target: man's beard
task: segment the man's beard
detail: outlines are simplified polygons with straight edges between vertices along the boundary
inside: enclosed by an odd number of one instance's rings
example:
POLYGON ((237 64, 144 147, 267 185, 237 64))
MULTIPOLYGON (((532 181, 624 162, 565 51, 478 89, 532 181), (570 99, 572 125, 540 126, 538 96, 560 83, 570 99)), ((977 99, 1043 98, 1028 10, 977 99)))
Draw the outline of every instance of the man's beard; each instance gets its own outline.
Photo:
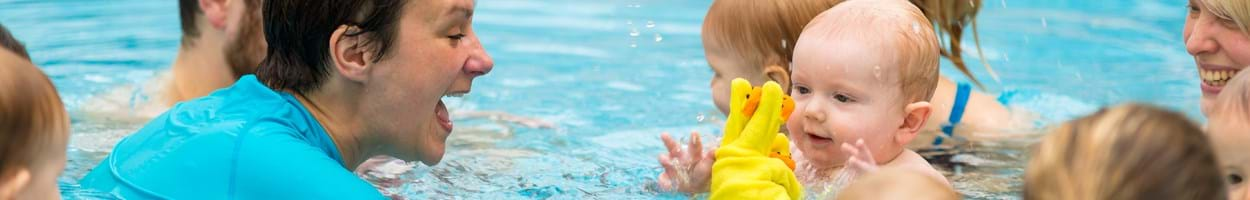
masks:
POLYGON ((240 21, 242 25, 239 31, 234 39, 229 41, 223 49, 227 64, 231 67, 232 73, 236 79, 248 74, 253 74, 263 58, 265 42, 262 37, 256 37, 260 34, 261 29, 254 25, 260 23, 258 20, 259 16, 251 15, 245 15, 240 21))

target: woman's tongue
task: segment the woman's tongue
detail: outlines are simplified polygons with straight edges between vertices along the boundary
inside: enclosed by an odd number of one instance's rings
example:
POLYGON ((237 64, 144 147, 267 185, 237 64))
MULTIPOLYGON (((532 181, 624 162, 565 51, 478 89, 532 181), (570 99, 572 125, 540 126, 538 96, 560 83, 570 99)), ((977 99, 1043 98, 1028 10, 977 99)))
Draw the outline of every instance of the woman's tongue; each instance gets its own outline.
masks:
POLYGON ((437 104, 435 110, 436 119, 437 119, 444 130, 450 132, 453 128, 453 124, 450 119, 448 111, 443 101, 441 99, 437 104))

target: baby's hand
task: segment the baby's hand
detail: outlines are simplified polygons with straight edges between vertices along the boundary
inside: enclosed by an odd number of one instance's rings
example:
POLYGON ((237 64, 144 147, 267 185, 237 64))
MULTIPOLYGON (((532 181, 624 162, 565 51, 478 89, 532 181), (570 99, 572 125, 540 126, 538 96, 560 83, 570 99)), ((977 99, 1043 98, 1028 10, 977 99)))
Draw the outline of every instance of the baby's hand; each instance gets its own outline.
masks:
POLYGON ((661 154, 658 159, 665 170, 659 177, 657 182, 662 189, 669 191, 675 191, 689 193, 701 193, 709 190, 709 182, 711 174, 712 164, 715 158, 714 154, 715 150, 704 151, 699 136, 697 133, 691 133, 691 142, 684 151, 680 144, 666 133, 662 134, 661 138, 669 152, 666 154, 661 154))
POLYGON ((846 168, 843 170, 850 170, 858 175, 865 175, 869 173, 877 171, 878 167, 869 148, 865 145, 862 139, 858 139, 854 145, 845 142, 841 147, 843 151, 847 152, 851 155, 846 162, 846 168))

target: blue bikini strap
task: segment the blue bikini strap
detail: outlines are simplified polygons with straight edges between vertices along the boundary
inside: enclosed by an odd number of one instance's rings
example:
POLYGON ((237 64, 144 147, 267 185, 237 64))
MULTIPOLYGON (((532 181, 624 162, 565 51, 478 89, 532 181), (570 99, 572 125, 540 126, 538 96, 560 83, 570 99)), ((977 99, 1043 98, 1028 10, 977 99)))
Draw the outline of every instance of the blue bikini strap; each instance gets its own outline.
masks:
MULTIPOLYGON (((960 122, 964 113, 971 91, 971 85, 964 83, 958 83, 956 98, 950 113, 948 123, 942 125, 941 130, 948 137, 954 137, 954 129, 960 122)), ((936 145, 940 145, 943 141, 943 137, 937 137, 933 144, 936 145)))

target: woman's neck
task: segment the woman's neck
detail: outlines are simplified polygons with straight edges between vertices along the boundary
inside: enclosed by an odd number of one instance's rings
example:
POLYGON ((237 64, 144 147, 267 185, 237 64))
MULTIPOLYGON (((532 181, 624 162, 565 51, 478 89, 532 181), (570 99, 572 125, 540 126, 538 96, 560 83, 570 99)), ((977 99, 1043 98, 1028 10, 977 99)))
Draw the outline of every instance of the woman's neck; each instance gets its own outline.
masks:
POLYGON ((353 98, 359 96, 340 87, 335 87, 333 83, 327 83, 314 92, 303 93, 287 91, 296 97, 313 116, 331 138, 340 154, 344 166, 350 170, 354 170, 358 165, 362 163, 373 153, 367 147, 376 146, 364 133, 363 124, 357 116, 358 113, 354 102, 359 102, 353 98))

